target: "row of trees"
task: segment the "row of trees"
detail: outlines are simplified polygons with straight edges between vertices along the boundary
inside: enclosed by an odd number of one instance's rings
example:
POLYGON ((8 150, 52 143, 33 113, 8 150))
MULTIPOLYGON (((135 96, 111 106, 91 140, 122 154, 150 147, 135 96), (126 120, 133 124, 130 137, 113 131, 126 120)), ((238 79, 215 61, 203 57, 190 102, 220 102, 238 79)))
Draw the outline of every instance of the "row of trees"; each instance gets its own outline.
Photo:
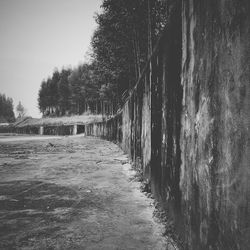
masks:
POLYGON ((71 114, 81 114, 89 110, 93 111, 96 104, 99 99, 99 91, 100 87, 95 80, 95 77, 93 64, 84 64, 72 69, 63 69, 60 71, 57 69, 54 70, 53 75, 42 82, 39 92, 38 102, 40 111, 45 115, 53 115, 57 116, 71 114))
MULTIPOLYGON (((115 104, 117 110, 122 103, 122 97, 127 90, 133 87, 139 77, 156 41, 157 37, 166 23, 168 10, 171 0, 103 0, 102 5, 103 12, 95 16, 98 25, 93 35, 91 43, 92 50, 90 63, 81 65, 74 69, 62 69, 61 71, 55 70, 52 76, 42 82, 39 92, 38 102, 40 111, 45 115, 53 115, 80 114, 88 110, 97 112, 103 111, 104 103, 111 103, 115 104)), ((113 106, 108 110, 114 110, 113 106)))
POLYGON ((140 76, 142 71, 149 56, 151 55, 153 47, 159 34, 165 25, 167 18, 168 1, 150 0, 103 0, 102 7, 104 11, 96 16, 96 21, 98 26, 93 35, 91 44, 93 51, 93 58, 98 68, 97 72, 103 82, 106 86, 106 91, 116 97, 120 100, 124 92, 133 87, 140 76))
POLYGON ((6 123, 13 122, 15 121, 15 117, 13 109, 13 102, 12 98, 6 97, 5 94, 1 94, 0 92, 0 123, 6 123))

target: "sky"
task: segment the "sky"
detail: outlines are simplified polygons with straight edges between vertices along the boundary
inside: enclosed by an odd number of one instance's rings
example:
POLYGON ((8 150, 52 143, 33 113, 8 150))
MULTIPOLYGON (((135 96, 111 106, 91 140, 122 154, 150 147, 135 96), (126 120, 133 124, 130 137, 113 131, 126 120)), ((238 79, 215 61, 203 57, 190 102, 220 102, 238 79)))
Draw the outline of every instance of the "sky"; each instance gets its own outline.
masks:
POLYGON ((74 67, 86 60, 86 54, 90 47, 91 37, 97 25, 94 19, 95 12, 100 13, 101 0, 0 0, 0 93, 12 98, 14 102, 14 109, 20 100, 27 111, 27 115, 38 118, 41 117, 37 104, 38 93, 42 80, 52 75, 54 69, 71 66, 74 67))

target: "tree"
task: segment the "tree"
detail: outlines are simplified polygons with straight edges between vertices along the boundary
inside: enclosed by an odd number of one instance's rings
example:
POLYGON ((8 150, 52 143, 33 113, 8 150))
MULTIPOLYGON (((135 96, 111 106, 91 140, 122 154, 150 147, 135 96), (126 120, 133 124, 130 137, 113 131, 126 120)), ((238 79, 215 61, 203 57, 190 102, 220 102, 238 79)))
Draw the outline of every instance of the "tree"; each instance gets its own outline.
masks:
POLYGON ((59 92, 58 87, 60 79, 60 72, 56 69, 55 69, 52 76, 51 81, 50 88, 49 92, 50 90, 51 103, 50 101, 52 113, 58 115, 59 113, 59 92))
POLYGON ((25 116, 26 115, 26 111, 24 107, 21 103, 20 100, 16 108, 16 111, 18 115, 18 118, 21 118, 25 116))
POLYGON ((166 23, 168 8, 174 0, 102 0, 103 13, 96 15, 97 28, 94 33, 91 41, 92 51, 92 59, 87 63, 80 65, 72 70, 70 69, 55 70, 52 76, 42 82, 39 92, 38 101, 39 108, 43 115, 49 115, 80 114, 88 110, 92 112, 99 112, 102 108, 104 103, 113 103, 117 110, 122 103, 124 94, 135 85, 143 70, 155 44, 157 39, 166 23))
POLYGON ((13 122, 15 121, 15 117, 13 109, 13 102, 12 98, 7 97, 3 94, 0 94, 0 123, 6 123, 13 122))
POLYGON ((70 94, 71 96, 70 88, 68 80, 68 78, 72 71, 71 69, 62 69, 61 73, 60 74, 60 79, 58 83, 59 101, 58 99, 60 110, 61 115, 65 115, 65 114, 69 113, 70 109, 70 94))
POLYGON ((123 93, 134 86, 140 76, 148 58, 152 54, 152 49, 166 22, 166 11, 167 1, 151 0, 103 0, 102 7, 104 11, 96 16, 96 21, 98 26, 93 35, 91 42, 93 50, 93 57, 98 67, 97 71, 100 75, 102 79, 101 89, 102 95, 112 99, 116 98, 121 99, 123 93))
POLYGON ((71 93, 70 101, 71 105, 71 113, 76 114, 80 114, 83 112, 85 100, 86 99, 85 92, 85 88, 83 80, 81 78, 81 66, 80 65, 72 71, 68 78, 70 91, 71 93))

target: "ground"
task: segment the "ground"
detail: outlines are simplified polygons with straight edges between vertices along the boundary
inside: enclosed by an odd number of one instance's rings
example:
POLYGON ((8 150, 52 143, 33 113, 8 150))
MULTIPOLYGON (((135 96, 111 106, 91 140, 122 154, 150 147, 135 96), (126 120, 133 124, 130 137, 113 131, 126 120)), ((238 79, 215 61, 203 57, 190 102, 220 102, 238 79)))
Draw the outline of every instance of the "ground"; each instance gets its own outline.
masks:
POLYGON ((118 146, 110 142, 99 139, 80 136, 62 137, 12 137, 0 136, 0 249, 105 249, 109 250, 116 249, 175 249, 168 238, 162 236, 163 225, 153 218, 153 200, 145 196, 139 189, 140 184, 136 181, 127 157, 118 146))

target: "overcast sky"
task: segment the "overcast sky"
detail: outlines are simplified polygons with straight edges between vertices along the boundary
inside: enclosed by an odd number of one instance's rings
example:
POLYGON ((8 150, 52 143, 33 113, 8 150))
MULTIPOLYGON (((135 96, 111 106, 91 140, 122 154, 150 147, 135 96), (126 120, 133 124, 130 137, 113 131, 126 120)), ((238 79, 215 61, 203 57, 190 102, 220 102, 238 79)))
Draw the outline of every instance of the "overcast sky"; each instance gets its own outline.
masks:
POLYGON ((83 61, 86 53, 90 45, 90 40, 96 25, 94 18, 94 12, 100 12, 101 0, 0 0, 0 93, 4 93, 9 97, 13 98, 15 107, 20 100, 22 103, 32 117, 41 117, 37 103, 38 91, 42 80, 51 75, 56 66, 59 70, 64 66, 76 66, 83 61))

